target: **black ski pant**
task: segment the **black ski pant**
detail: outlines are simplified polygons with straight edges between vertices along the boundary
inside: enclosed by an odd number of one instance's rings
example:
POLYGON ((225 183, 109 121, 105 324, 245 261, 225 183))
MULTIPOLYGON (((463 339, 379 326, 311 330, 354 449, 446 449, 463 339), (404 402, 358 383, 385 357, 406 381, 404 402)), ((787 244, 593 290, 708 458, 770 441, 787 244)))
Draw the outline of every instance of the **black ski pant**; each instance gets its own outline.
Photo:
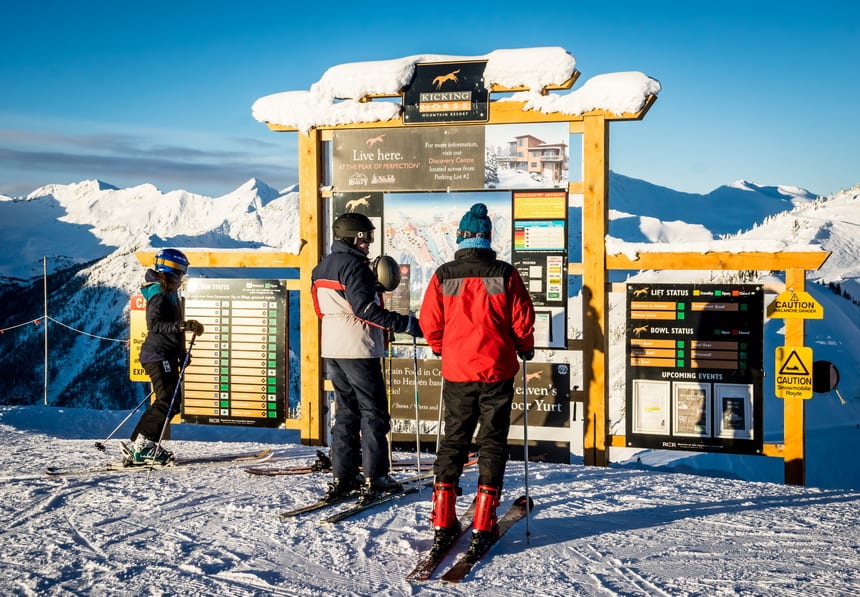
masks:
POLYGON ((331 456, 334 478, 353 479, 359 472, 359 465, 363 468, 365 477, 370 479, 387 475, 389 471, 388 435, 390 428, 390 418, 380 358, 335 359, 325 358, 328 376, 334 386, 336 410, 332 434, 331 456))
POLYGON ((132 442, 139 433, 153 441, 157 442, 161 439, 161 435, 170 405, 176 391, 176 396, 171 413, 171 417, 179 412, 182 399, 182 390, 178 387, 180 364, 179 359, 166 359, 156 362, 142 363, 143 368, 149 377, 155 393, 155 400, 147 409, 140 418, 131 435, 132 442))
POLYGON ((513 397, 513 378, 497 382, 458 382, 444 381, 443 396, 445 415, 445 430, 434 464, 434 474, 436 481, 457 484, 462 474, 476 427, 480 424, 476 440, 479 453, 479 485, 490 485, 501 490, 508 456, 508 437, 513 397))

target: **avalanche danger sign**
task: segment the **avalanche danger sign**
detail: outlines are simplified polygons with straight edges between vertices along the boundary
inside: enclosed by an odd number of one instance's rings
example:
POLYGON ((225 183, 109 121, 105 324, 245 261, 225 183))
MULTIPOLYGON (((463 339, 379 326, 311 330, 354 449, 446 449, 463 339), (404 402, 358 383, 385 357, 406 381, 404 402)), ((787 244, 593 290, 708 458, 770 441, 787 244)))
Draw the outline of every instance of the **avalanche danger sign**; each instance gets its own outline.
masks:
POLYGON ((795 319, 823 319, 823 308, 809 293, 802 291, 787 291, 778 295, 774 301, 767 308, 767 315, 772 318, 795 319))
POLYGON ((776 384, 775 389, 776 397, 784 398, 810 399, 813 395, 812 384, 812 374, 813 352, 811 348, 800 346, 784 346, 776 348, 775 355, 776 384))

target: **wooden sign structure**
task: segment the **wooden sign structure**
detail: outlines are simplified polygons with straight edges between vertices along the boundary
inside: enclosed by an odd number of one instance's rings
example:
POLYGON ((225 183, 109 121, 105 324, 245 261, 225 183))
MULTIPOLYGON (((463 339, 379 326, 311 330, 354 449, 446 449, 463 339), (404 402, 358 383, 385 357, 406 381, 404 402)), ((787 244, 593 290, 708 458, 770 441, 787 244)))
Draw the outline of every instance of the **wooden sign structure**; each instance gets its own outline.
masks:
MULTIPOLYGON (((568 341, 568 349, 583 351, 583 392, 571 392, 571 399, 584 402, 583 448, 585 465, 608 466, 610 446, 624 446, 624 437, 610 435, 608 426, 609 374, 608 370, 609 274, 610 270, 785 270, 787 287, 803 292, 806 270, 818 270, 830 253, 819 252, 747 253, 688 253, 666 252, 641 253, 635 260, 623 254, 609 255, 605 243, 609 220, 609 123, 642 120, 656 100, 656 95, 649 95, 638 112, 617 114, 598 108, 575 115, 529 109, 527 103, 507 96, 503 102, 492 99, 494 95, 530 90, 525 87, 489 86, 486 125, 558 122, 567 122, 570 134, 582 135, 582 180, 568 182, 568 194, 583 196, 582 263, 568 263, 568 274, 582 276, 582 341, 568 341)), ((315 126, 298 134, 298 162, 301 250, 299 255, 258 251, 251 253, 186 252, 197 267, 296 267, 300 277, 292 288, 300 291, 300 314, 301 420, 296 423, 304 443, 320 445, 324 440, 325 391, 320 350, 320 324, 313 308, 311 292, 311 271, 324 255, 325 202, 333 195, 327 183, 327 152, 336 132, 354 129, 398 129, 410 126, 400 118, 315 126)), ((765 446, 765 454, 784 458, 786 483, 804 484, 803 400, 785 400, 785 444, 765 446)), ((786 344, 803 346, 804 321, 800 319, 786 320, 786 344)), ((568 80, 536 90, 542 95, 572 87, 580 73, 574 69, 568 80)), ((402 97, 400 93, 348 98, 363 103, 402 97)), ((296 127, 266 121, 266 125, 274 132, 299 132, 296 127)), ((447 120, 445 127, 460 126, 447 120)), ((473 116, 485 118, 479 109, 473 116)), ((474 126, 474 120, 462 124, 474 126)))

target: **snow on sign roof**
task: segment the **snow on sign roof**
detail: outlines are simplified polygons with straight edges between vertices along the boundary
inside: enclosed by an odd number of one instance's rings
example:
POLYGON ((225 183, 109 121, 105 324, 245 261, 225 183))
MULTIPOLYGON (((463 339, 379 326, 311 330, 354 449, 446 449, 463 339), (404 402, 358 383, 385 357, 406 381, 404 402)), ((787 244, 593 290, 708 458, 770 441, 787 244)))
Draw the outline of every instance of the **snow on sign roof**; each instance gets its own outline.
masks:
POLYGON ((294 128, 304 132, 314 127, 389 120, 400 117, 401 104, 393 102, 361 102, 362 98, 371 96, 395 97, 411 82, 416 63, 487 61, 484 77, 486 87, 499 86, 507 89, 528 88, 501 100, 524 102, 524 109, 577 116, 592 110, 605 110, 615 114, 636 113, 644 106, 649 96, 656 96, 662 87, 658 81, 640 72, 622 72, 599 75, 587 80, 583 86, 566 94, 541 95, 541 89, 563 85, 575 74, 575 58, 562 47, 531 48, 495 50, 482 56, 458 56, 435 54, 424 54, 389 60, 350 63, 333 66, 307 91, 290 91, 260 97, 252 106, 253 117, 260 122, 294 128))

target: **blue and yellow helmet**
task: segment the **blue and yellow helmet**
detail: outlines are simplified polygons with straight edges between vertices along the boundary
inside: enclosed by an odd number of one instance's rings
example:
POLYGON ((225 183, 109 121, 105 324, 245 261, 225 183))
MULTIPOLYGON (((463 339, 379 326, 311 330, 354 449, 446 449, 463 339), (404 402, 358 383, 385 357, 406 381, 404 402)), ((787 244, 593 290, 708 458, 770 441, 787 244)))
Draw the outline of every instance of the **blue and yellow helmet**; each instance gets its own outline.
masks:
POLYGON ((187 273, 189 262, 185 254, 178 250, 169 248, 159 250, 155 257, 153 267, 155 271, 181 276, 187 273))

